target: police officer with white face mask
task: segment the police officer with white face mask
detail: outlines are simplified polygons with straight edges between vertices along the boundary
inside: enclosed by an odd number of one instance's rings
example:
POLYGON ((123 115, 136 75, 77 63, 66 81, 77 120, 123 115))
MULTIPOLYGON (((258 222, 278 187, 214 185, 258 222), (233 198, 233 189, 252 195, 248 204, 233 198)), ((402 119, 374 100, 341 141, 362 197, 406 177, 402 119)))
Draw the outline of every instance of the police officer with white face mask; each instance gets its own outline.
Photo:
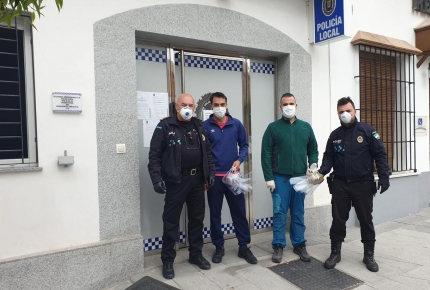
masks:
POLYGON ((332 132, 329 137, 321 166, 319 170, 321 175, 326 175, 333 167, 333 172, 327 179, 332 197, 332 225, 330 230, 331 248, 331 255, 325 262, 324 266, 329 269, 334 268, 336 264, 341 261, 341 245, 346 235, 346 224, 352 204, 355 209, 361 228, 361 240, 364 245, 364 256, 363 261, 369 271, 376 272, 380 269, 374 258, 375 232, 372 220, 373 198, 379 188, 381 194, 389 188, 389 170, 386 152, 379 135, 375 129, 364 123, 358 122, 353 101, 349 97, 338 99, 337 107, 338 115, 342 125, 332 132), (374 164, 376 164, 379 179, 377 187, 374 181, 374 164))
POLYGON ((202 122, 198 119, 193 117, 195 106, 194 98, 188 94, 183 94, 178 97, 175 107, 177 113, 172 116, 165 118, 157 125, 151 140, 150 146, 148 170, 153 183, 154 191, 161 194, 166 194, 163 216, 163 231, 161 259, 163 263, 163 278, 170 279, 174 277, 173 263, 176 253, 174 246, 179 237, 179 222, 183 204, 187 203, 188 218, 189 262, 196 265, 201 269, 206 270, 210 269, 211 265, 202 255, 203 239, 202 234, 205 211, 205 189, 213 185, 215 170, 212 160, 211 147, 202 122))

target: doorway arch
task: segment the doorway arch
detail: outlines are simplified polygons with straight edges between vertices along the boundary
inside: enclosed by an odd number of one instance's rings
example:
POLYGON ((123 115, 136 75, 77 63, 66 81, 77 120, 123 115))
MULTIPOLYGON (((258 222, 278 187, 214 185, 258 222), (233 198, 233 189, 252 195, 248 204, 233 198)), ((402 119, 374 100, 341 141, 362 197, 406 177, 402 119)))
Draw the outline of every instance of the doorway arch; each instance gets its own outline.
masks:
MULTIPOLYGON (((279 95, 284 92, 292 92, 300 98, 301 108, 312 108, 311 69, 311 56, 296 42, 287 35, 263 22, 247 15, 227 9, 211 6, 192 4, 169 4, 144 7, 117 14, 94 23, 95 88, 98 167, 98 182, 100 239, 105 240, 135 236, 136 243, 140 234, 140 188, 139 179, 136 86, 136 74, 135 51, 136 37, 202 49, 209 49, 216 44, 218 50, 238 55, 273 57, 277 58, 277 76, 276 89, 279 95), (127 154, 116 154, 114 145, 118 143, 126 143, 127 154), (225 19, 215 26, 208 19, 225 19)), ((301 112, 301 118, 311 123, 311 110, 301 112)))

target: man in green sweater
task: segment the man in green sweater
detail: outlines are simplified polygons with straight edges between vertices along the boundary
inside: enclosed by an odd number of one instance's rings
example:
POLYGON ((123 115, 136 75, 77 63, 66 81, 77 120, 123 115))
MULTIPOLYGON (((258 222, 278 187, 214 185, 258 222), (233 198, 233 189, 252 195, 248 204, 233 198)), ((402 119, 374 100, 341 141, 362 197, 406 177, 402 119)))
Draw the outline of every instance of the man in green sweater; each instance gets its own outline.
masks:
POLYGON ((304 237, 305 228, 304 221, 304 204, 305 194, 301 192, 296 192, 288 179, 292 177, 305 175, 308 168, 308 164, 316 168, 318 160, 318 152, 316 139, 314 133, 310 124, 296 118, 296 111, 297 107, 296 100, 293 94, 285 93, 281 98, 280 103, 280 107, 283 117, 276 121, 269 124, 263 136, 261 154, 261 161, 263 172, 267 187, 271 192, 273 204, 273 235, 272 246, 274 250, 272 261, 276 263, 280 263, 282 259, 283 250, 286 246, 286 216, 289 207, 291 216, 290 233, 290 239, 294 249, 294 253, 298 254, 303 261, 310 262, 310 257, 306 250, 306 240, 304 237))

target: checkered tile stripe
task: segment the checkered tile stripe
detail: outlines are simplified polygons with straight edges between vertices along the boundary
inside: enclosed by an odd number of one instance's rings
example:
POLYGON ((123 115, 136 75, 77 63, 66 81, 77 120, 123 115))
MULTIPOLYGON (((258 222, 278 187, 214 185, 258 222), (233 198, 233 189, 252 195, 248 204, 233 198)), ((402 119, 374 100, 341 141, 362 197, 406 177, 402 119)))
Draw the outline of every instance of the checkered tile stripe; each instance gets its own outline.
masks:
POLYGON ((209 238, 210 238, 210 228, 206 227, 205 226, 202 232, 202 235, 204 239, 209 238))
POLYGON ((144 252, 149 251, 155 250, 161 248, 162 244, 162 237, 158 237, 154 238, 151 238, 143 241, 144 245, 144 252))
MULTIPOLYGON (((234 60, 220 59, 207 57, 193 56, 185 55, 185 66, 190 67, 202 68, 220 70, 235 71, 242 72, 242 62, 234 60)), ((138 60, 140 60, 166 63, 166 51, 136 47, 135 46, 136 58, 138 60)), ((175 58, 175 65, 180 65, 180 59, 177 55, 175 58)))
POLYGON ((220 59, 206 57, 194 56, 186 56, 185 59, 185 66, 190 67, 202 68, 220 70, 234 71, 238 71, 238 72, 242 71, 242 62, 234 60, 220 59))
POLYGON ((185 232, 180 232, 179 244, 180 243, 185 243, 185 239, 186 237, 185 232))
POLYGON ((161 62, 166 63, 166 51, 151 49, 137 47, 135 48, 136 56, 136 60, 140 60, 156 62, 161 62))
MULTIPOLYGON (((154 250, 159 249, 162 247, 162 237, 158 237, 154 238, 151 238, 143 241, 144 245, 144 250, 145 252, 154 250)), ((228 224, 224 224, 221 226, 223 234, 228 234, 235 233, 234 227, 232 223, 228 224)), ((202 232, 203 239, 210 238, 210 229, 209 227, 205 227, 202 232)), ((185 243, 185 239, 186 237, 185 232, 180 232, 179 237, 179 243, 185 243)))
POLYGON ((233 223, 229 223, 231 224, 223 224, 221 227, 222 231, 224 235, 229 234, 235 233, 235 229, 234 228, 233 223))
MULTIPOLYGON (((212 58, 206 57, 193 56, 185 55, 185 66, 189 67, 204 68, 208 69, 221 70, 235 71, 242 72, 242 64, 240 61, 221 59, 212 58)), ((176 56, 175 61, 175 65, 180 65, 180 58, 176 56)))
POLYGON ((275 68, 274 64, 262 63, 258 63, 254 62, 252 63, 251 64, 251 72, 256 73, 270 74, 274 74, 275 72, 275 68))
POLYGON ((260 229, 268 227, 271 227, 273 223, 273 217, 266 217, 268 218, 263 218, 254 220, 254 229, 260 229))

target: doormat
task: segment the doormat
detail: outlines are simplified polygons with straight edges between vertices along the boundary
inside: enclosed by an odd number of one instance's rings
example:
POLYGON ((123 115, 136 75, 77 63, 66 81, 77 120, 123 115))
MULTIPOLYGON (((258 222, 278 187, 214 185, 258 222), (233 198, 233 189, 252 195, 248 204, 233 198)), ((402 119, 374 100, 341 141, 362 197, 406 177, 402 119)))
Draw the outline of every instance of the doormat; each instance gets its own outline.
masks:
POLYGON ((363 281, 359 280, 340 271, 335 269, 326 269, 321 261, 311 258, 311 262, 304 262, 300 260, 296 260, 286 263, 281 264, 274 266, 268 268, 291 283, 304 290, 324 290, 328 289, 333 290, 338 290, 351 289, 356 287, 363 283, 363 281))
POLYGON ((171 286, 153 278, 148 276, 145 276, 132 285, 125 289, 126 290, 179 290, 178 288, 171 286))

